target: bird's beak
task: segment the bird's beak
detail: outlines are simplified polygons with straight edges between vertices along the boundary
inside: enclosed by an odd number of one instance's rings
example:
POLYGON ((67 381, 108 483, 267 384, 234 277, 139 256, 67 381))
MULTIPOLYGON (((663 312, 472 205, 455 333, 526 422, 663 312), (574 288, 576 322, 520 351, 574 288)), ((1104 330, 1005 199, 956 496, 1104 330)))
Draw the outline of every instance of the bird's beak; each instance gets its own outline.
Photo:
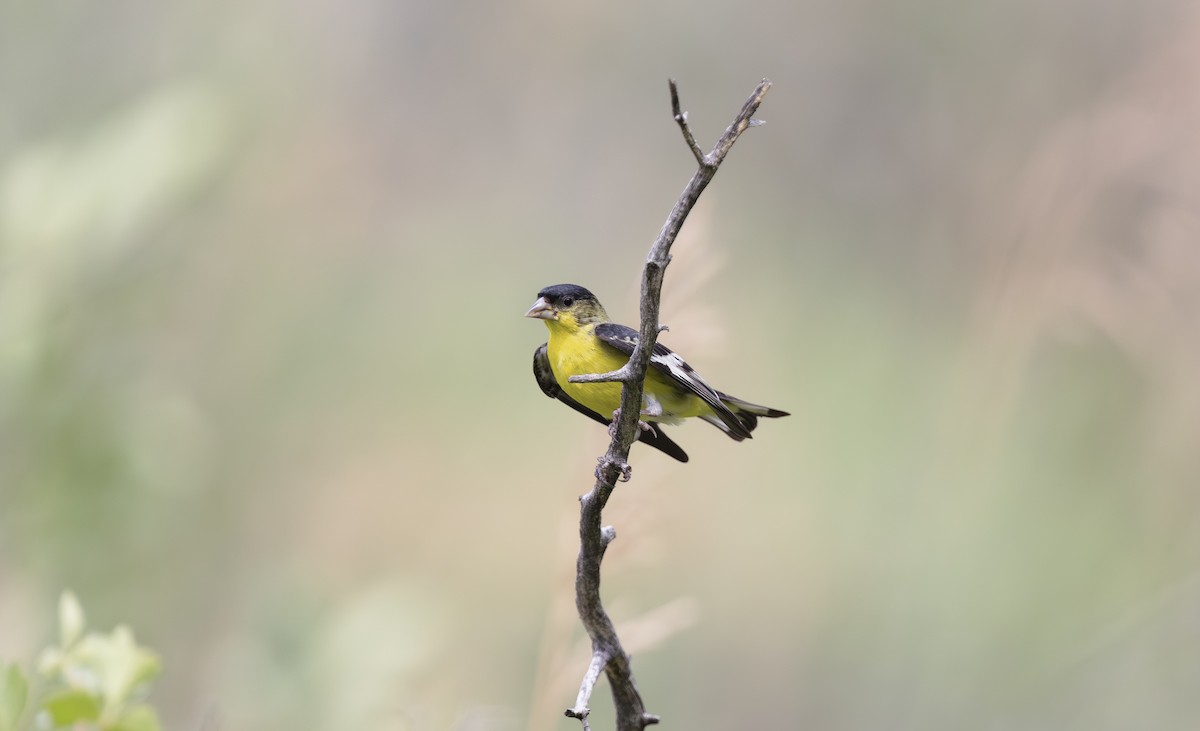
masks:
POLYGON ((550 303, 544 297, 540 297, 525 314, 526 317, 548 320, 557 320, 557 315, 550 303))

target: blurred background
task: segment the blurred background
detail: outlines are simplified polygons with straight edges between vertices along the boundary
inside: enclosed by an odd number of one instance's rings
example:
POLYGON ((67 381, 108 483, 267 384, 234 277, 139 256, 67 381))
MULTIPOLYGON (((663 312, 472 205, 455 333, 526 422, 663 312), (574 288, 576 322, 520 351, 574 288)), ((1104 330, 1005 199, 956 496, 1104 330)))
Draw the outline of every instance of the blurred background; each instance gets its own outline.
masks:
MULTIPOLYGON (((615 318, 635 324, 640 263, 695 165, 670 117, 666 78, 675 76, 701 146, 711 145, 762 76, 776 85, 688 223, 666 278, 664 339, 722 390, 793 412, 737 445, 703 423, 670 431, 693 457, 687 466, 635 447, 633 482, 619 488, 606 515, 619 534, 605 561, 605 599, 626 639, 648 707, 673 728, 961 729, 1182 729, 1200 725, 1200 449, 1200 12, 1182 0, 802 2, 690 3, 114 2, 12 2, 0 11, 0 657, 28 662, 53 635, 55 597, 72 588, 99 629, 127 621, 165 660, 153 697, 171 729, 565 729, 588 652, 572 606, 578 495, 587 490, 606 433, 539 393, 529 368, 545 327, 521 316, 543 285, 574 281, 595 290, 615 318)), ((611 699, 602 684, 593 700, 593 728, 611 725, 611 699)))

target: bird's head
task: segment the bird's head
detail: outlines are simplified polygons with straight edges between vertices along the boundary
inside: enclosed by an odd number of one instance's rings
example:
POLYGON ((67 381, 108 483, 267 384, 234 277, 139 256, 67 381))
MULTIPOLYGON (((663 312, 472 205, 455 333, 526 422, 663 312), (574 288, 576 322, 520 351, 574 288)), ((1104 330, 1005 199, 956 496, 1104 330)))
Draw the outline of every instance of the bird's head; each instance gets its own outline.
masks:
POLYGON ((569 329, 574 329, 586 324, 606 322, 608 317, 604 309, 593 294, 588 290, 580 286, 571 284, 560 284, 544 288, 538 294, 538 299, 524 316, 546 320, 548 328, 557 326, 569 329))

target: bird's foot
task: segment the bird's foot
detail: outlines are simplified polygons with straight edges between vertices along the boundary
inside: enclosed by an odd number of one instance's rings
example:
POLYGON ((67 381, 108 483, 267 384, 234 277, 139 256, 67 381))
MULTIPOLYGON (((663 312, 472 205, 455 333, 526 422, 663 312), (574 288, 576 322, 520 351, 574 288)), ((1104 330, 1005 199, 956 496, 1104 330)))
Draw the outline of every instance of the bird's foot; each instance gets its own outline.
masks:
POLYGON ((597 480, 604 481, 606 480, 605 474, 609 467, 614 467, 620 472, 617 476, 617 481, 622 482, 629 482, 631 478, 631 466, 625 461, 610 459, 606 454, 598 459, 598 464, 595 470, 595 476, 597 480))
MULTIPOLYGON (((609 425, 609 432, 610 438, 615 438, 617 433, 618 424, 620 413, 620 408, 613 412, 611 421, 609 425)), ((656 436, 658 433, 650 423, 645 421, 639 420, 638 427, 641 432, 648 432, 656 436)))

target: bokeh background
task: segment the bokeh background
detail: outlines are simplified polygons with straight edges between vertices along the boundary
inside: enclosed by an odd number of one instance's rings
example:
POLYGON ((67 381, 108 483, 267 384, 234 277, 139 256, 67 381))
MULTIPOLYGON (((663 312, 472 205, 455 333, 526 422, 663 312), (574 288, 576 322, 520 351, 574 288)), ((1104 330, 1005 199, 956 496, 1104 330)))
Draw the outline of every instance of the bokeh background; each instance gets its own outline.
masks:
MULTIPOLYGON (((667 276, 664 338, 721 389, 795 413, 737 445, 702 423, 671 431, 694 457, 686 466, 641 448, 607 515, 619 532, 605 563, 605 597, 630 647, 648 707, 673 728, 963 729, 1184 729, 1200 725, 1200 155, 1200 12, 1183 0, 843 1, 688 3, 146 2, 10 2, 0 12, 0 657, 28 661, 53 637, 55 597, 73 588, 99 629, 126 622, 165 659, 153 698, 173 729, 565 729, 587 652, 571 606, 577 496, 586 490, 605 433, 538 393, 528 364, 545 328, 520 316, 544 284, 585 283, 624 321, 634 319, 640 262, 694 166, 669 113, 666 78, 676 77, 701 144, 711 144, 762 76, 776 83, 758 115, 769 122, 743 136, 686 227, 667 276)), ((594 698, 594 728, 612 722, 606 686, 594 698)))

